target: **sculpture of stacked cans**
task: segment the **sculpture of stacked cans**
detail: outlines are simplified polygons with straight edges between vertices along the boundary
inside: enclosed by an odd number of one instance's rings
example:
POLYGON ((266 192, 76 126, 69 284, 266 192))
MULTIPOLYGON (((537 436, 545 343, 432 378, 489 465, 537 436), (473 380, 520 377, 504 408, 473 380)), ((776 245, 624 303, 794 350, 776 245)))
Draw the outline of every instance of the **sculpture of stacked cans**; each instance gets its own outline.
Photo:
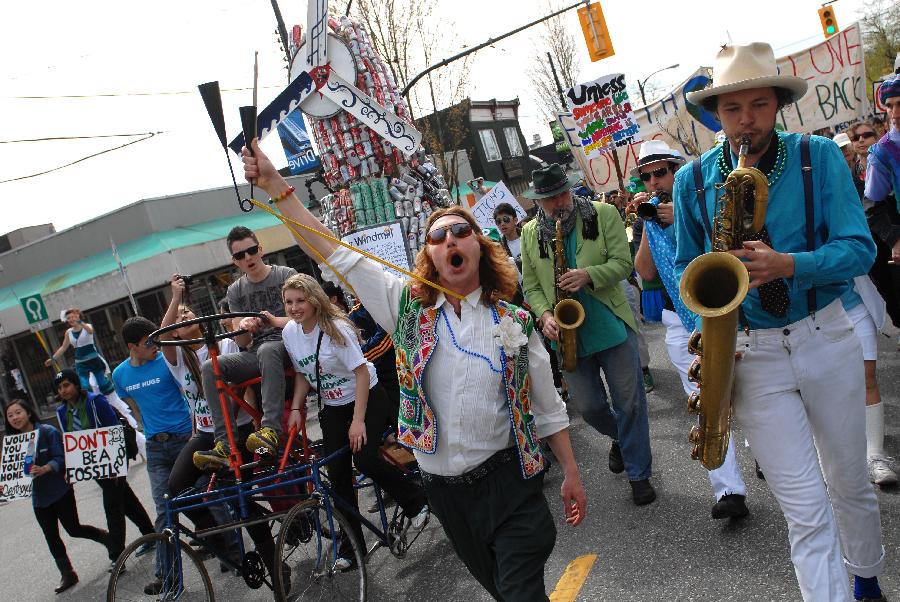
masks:
MULTIPOLYGON (((421 151, 408 160, 392 145, 348 113, 343 110, 334 117, 322 119, 310 118, 312 132, 320 152, 326 182, 331 189, 339 191, 321 200, 326 225, 339 236, 359 228, 399 219, 410 251, 414 256, 424 243, 426 220, 436 207, 446 207, 451 199, 445 183, 435 166, 421 151)), ((339 20, 329 19, 330 28, 346 42, 358 67, 357 86, 374 98, 388 110, 405 119, 409 119, 409 109, 390 72, 372 47, 367 32, 350 17, 342 16, 339 20)))

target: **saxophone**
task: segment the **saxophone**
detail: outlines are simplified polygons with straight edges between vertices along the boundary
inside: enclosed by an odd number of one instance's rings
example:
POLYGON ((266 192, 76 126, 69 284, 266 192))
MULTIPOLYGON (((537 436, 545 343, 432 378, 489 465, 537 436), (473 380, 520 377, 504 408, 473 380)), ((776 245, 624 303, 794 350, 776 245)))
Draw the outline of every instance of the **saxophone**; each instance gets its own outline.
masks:
POLYGON ((742 242, 763 229, 768 199, 768 182, 766 176, 756 168, 744 166, 751 142, 746 135, 741 140, 737 167, 730 173, 722 187, 724 191, 714 220, 711 251, 692 260, 683 273, 680 284, 680 296, 686 307, 702 318, 702 332, 692 332, 688 346, 690 353, 698 356, 688 370, 689 379, 699 385, 700 391, 691 394, 688 400, 688 412, 700 415, 689 436, 689 441, 693 446, 691 456, 709 470, 720 467, 724 461, 729 440, 734 378, 735 350, 738 322, 738 310, 748 291, 749 275, 741 261, 725 251, 742 248, 742 242))
POLYGON ((560 288, 559 281, 561 277, 568 269, 562 232, 562 219, 557 219, 554 243, 554 279, 556 286, 556 302, 554 308, 554 317, 559 329, 559 336, 557 344, 561 370, 569 372, 575 371, 577 363, 577 329, 583 322, 585 318, 584 308, 578 301, 572 298, 569 293, 560 288))

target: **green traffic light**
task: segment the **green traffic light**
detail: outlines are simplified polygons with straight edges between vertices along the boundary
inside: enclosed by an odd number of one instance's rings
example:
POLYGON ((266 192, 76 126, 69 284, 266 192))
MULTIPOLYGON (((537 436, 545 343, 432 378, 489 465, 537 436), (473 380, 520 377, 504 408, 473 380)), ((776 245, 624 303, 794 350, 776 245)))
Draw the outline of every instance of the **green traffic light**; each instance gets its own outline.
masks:
POLYGON ((829 35, 831 35, 835 33, 835 28, 833 25, 829 25, 826 30, 829 35))

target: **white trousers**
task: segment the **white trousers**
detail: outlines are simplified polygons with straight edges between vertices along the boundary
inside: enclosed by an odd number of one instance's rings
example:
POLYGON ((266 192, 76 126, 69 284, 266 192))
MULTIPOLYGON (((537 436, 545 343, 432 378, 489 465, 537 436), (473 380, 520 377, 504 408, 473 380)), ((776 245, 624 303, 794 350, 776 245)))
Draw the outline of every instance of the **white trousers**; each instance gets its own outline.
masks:
POLYGON ((865 421, 865 384, 861 349, 850 320, 838 299, 819 312, 786 327, 738 333, 737 350, 744 355, 736 364, 734 411, 787 521, 792 561, 804 601, 842 601, 852 599, 845 565, 854 576, 871 577, 880 574, 884 560, 879 510, 874 489, 867 476, 865 421))
MULTIPOLYGON (((697 385, 688 380, 688 369, 694 358, 687 350, 689 335, 676 312, 663 309, 662 314, 662 322, 666 329, 665 341, 670 359, 678 371, 686 396, 684 401, 686 406, 687 396, 697 389, 697 385)), ((746 495, 746 487, 736 461, 732 437, 729 437, 728 449, 722 466, 709 472, 709 478, 716 501, 726 494, 746 495)))

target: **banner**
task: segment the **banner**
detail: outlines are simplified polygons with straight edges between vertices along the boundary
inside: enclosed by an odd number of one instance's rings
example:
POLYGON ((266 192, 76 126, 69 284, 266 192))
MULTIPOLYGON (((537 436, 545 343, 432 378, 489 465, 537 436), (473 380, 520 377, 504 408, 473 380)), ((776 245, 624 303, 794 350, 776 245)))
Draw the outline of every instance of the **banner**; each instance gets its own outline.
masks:
POLYGON ((517 216, 517 221, 523 220, 527 215, 507 186, 501 181, 494 185, 492 189, 477 202, 471 209, 473 215, 480 226, 484 229, 491 228, 495 228, 493 213, 496 206, 504 202, 510 204, 515 209, 517 216))
POLYGON ((32 458, 34 457, 37 447, 38 429, 26 433, 8 434, 3 437, 2 455, 0 455, 0 499, 7 501, 32 497, 32 478, 25 475, 25 459, 30 447, 32 458))
POLYGON ((312 148, 302 115, 302 111, 294 110, 278 125, 277 129, 292 175, 298 175, 309 171, 319 166, 320 163, 312 148))
POLYGON ((639 128, 627 91, 624 74, 611 74, 588 83, 579 85, 569 89, 565 95, 567 104, 578 129, 576 133, 588 158, 598 158, 608 149, 628 146, 641 140, 639 128))
MULTIPOLYGON (((846 124, 869 114, 865 76, 864 55, 858 23, 853 23, 831 38, 798 52, 776 59, 781 73, 804 78, 808 83, 808 91, 799 101, 783 108, 776 117, 776 122, 788 132, 805 133, 824 128, 844 129, 846 124)), ((634 109, 641 140, 662 139, 690 160, 715 146, 715 135, 721 128, 716 116, 699 106, 687 102, 686 93, 705 88, 711 79, 711 68, 701 67, 668 94, 646 106, 634 109)), ((610 157, 585 154, 587 164, 586 179, 596 192, 607 191, 617 187, 614 165, 610 157)), ((639 148, 638 142, 617 149, 624 176, 636 166, 639 148)), ((571 145, 579 135, 578 115, 573 112, 571 118, 560 117, 560 121, 571 145)), ((573 143, 573 154, 578 154, 573 143)))
MULTIPOLYGON (((407 270, 411 270, 411 264, 400 220, 358 229, 343 236, 342 241, 362 249, 380 258, 390 262, 407 270)), ((383 270, 404 279, 408 278, 399 272, 380 263, 383 270)))
POLYGON ((123 426, 113 426, 100 428, 63 433, 63 443, 66 460, 66 480, 71 483, 122 476, 127 476, 126 450, 123 426))

